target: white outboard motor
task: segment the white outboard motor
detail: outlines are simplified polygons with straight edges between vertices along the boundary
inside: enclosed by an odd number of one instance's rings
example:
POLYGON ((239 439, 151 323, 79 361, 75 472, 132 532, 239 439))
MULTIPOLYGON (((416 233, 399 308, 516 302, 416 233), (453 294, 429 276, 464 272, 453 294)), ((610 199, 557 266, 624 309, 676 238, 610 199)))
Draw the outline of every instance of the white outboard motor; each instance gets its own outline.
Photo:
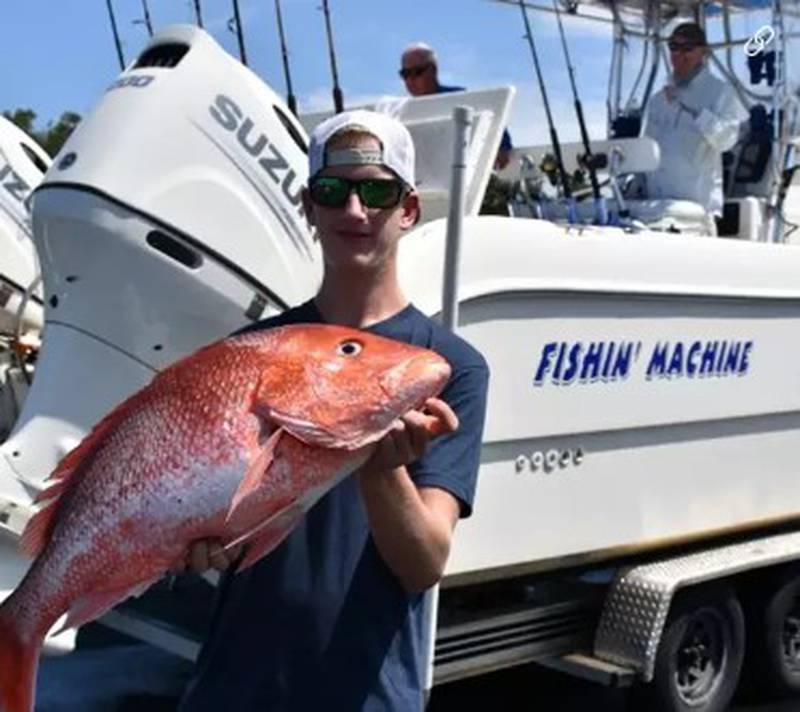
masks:
MULTIPOLYGON (((310 297, 318 287, 322 260, 302 211, 300 191, 307 179, 307 135, 278 96, 245 67, 224 52, 207 33, 192 26, 172 26, 156 34, 136 61, 114 82, 64 146, 33 198, 33 230, 43 275, 46 325, 34 382, 14 430, 0 449, 0 527, 18 535, 29 513, 31 497, 64 454, 115 404, 148 382, 157 371, 195 349, 246 324, 310 297)), ((7 547, 0 547, 0 591, 17 584, 2 568, 11 555, 7 547)))
POLYGON ((34 284, 39 270, 31 233, 29 206, 28 202, 31 192, 41 181, 51 162, 50 158, 33 139, 6 118, 0 116, 0 334, 10 334, 32 330, 38 332, 43 326, 43 314, 41 292, 34 284))

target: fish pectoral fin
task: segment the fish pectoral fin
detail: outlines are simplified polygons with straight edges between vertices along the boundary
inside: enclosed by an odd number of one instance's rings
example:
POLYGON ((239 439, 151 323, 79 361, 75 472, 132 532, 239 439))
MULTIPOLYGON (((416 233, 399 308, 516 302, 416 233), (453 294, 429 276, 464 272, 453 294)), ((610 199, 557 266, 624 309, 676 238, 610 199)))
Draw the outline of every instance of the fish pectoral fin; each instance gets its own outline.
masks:
POLYGON ((69 628, 78 627, 98 618, 119 603, 134 595, 140 595, 161 577, 158 576, 150 580, 130 586, 107 589, 93 592, 73 601, 69 608, 65 622, 54 635, 56 635, 69 628))
POLYGON ((302 518, 307 510, 300 503, 296 502, 251 531, 241 536, 226 546, 226 548, 245 543, 247 547, 245 556, 237 568, 237 573, 243 571, 256 563, 277 547, 288 535, 302 518))
POLYGON ((265 478, 273 459, 275 449, 284 431, 279 427, 255 453, 232 499, 226 518, 226 523, 231 524, 247 510, 247 505, 261 493, 265 478))

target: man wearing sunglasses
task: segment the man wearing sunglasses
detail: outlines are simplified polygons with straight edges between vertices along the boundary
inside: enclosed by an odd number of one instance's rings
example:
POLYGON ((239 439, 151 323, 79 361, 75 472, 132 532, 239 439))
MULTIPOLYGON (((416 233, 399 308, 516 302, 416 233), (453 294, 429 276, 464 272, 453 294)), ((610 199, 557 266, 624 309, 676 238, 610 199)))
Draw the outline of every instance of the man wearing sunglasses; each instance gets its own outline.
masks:
POLYGON ((682 23, 675 28, 668 41, 672 73, 665 87, 653 96, 648 104, 644 124, 644 134, 659 142, 661 159, 658 170, 646 175, 647 194, 649 198, 691 200, 703 206, 708 212, 709 234, 717 234, 714 218, 722 216, 723 200, 722 152, 731 149, 737 140, 740 124, 747 114, 729 85, 710 73, 707 62, 709 50, 703 29, 695 23, 682 23))
MULTIPOLYGON (((441 85, 438 81, 438 61, 434 50, 427 44, 419 42, 410 45, 404 50, 401 56, 401 67, 398 74, 404 82, 406 89, 411 96, 415 97, 460 91, 464 91, 465 87, 441 85)), ((503 134, 495 162, 495 168, 500 171, 508 164, 513 146, 510 134, 506 128, 503 134)))
MULTIPOLYGON (((255 566, 239 574, 225 573, 211 631, 180 709, 185 712, 228 709, 245 712, 315 712, 319 710, 413 712, 424 709, 423 591, 441 579, 457 520, 470 514, 475 486, 486 403, 488 368, 481 354, 410 304, 397 279, 397 252, 402 235, 417 223, 420 207, 415 189, 414 148, 409 132, 397 120, 375 112, 353 111, 336 115, 317 126, 310 139, 310 183, 303 196, 305 210, 322 246, 325 273, 315 299, 249 328, 262 329, 289 323, 327 322, 351 326, 436 350, 450 362, 453 375, 439 398, 428 400, 426 412, 409 411, 381 441, 369 462, 323 497, 279 547, 255 566), (424 425, 431 416, 440 420, 447 433, 431 440, 424 425)), ((190 569, 225 568, 233 558, 222 553, 218 542, 198 542, 191 553, 190 569)))

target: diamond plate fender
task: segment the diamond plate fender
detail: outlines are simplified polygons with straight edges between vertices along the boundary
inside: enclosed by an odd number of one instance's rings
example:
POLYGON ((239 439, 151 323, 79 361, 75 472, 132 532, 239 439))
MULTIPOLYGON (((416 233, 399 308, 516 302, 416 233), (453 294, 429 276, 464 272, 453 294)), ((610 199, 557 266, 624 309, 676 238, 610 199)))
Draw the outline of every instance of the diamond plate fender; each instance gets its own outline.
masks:
POLYGON ((658 648, 673 596, 678 589, 753 569, 760 568, 800 558, 800 532, 792 532, 710 549, 620 570, 611 586, 605 602, 595 637, 594 652, 596 658, 635 669, 646 682, 652 680, 658 648))

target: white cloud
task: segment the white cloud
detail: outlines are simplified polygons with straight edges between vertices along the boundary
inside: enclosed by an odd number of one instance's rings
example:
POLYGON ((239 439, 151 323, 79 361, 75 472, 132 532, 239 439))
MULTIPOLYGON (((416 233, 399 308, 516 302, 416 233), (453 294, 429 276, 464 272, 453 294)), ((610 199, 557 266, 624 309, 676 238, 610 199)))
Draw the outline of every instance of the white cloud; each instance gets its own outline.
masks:
MULTIPOLYGON (((546 144, 550 142, 549 130, 543 103, 537 86, 532 83, 518 86, 518 90, 512 110, 509 127, 515 146, 546 144)), ((555 124, 559 139, 563 143, 580 141, 580 132, 573 102, 569 95, 549 96, 550 108, 555 124)), ((590 140, 600 140, 606 138, 606 106, 604 101, 583 99, 582 106, 590 140)))
MULTIPOLYGON (((567 41, 572 46, 572 39, 601 38, 607 41, 612 33, 612 25, 605 20, 611 20, 611 13, 592 9, 598 19, 590 19, 561 12, 562 23, 567 41)), ((553 37, 559 35, 557 20, 555 13, 539 12, 538 28, 533 27, 534 37, 539 33, 543 36, 553 37)), ((585 13, 585 8, 579 8, 578 12, 585 13)))
MULTIPOLYGON (((301 113, 313 113, 333 110, 333 96, 331 86, 319 86, 299 98, 299 109, 301 113)), ((376 93, 357 93, 350 95, 344 95, 344 102, 347 107, 355 107, 370 104, 383 103, 397 100, 397 97, 376 93)))

